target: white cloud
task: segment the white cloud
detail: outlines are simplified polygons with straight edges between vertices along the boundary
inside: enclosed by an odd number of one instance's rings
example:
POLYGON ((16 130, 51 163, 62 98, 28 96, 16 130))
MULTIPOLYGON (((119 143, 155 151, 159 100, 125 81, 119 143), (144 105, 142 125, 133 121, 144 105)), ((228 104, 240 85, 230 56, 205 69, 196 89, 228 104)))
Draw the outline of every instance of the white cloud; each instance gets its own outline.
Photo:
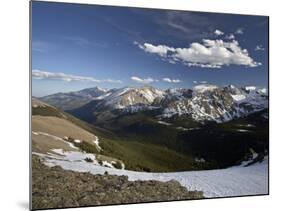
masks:
POLYGON ((213 68, 213 69, 217 68, 218 69, 222 67, 219 65, 207 64, 193 63, 187 63, 186 65, 190 67, 194 67, 209 68, 213 68))
POLYGON ((44 53, 49 51, 55 48, 56 47, 52 44, 44 41, 32 41, 32 50, 37 52, 44 53))
POLYGON ((224 34, 225 33, 219 30, 217 28, 214 32, 215 35, 220 36, 224 34))
POLYGON ((146 52, 159 55, 161 57, 167 58, 176 62, 180 62, 187 66, 191 66, 205 68, 220 68, 224 66, 235 65, 240 65, 250 67, 255 67, 261 65, 261 63, 255 61, 250 56, 247 49, 242 49, 239 44, 237 40, 225 41, 219 39, 217 40, 203 39, 202 43, 192 42, 188 48, 176 48, 164 45, 155 45, 148 43, 142 45, 138 44, 139 48, 140 48, 146 52))
POLYGON ((264 51, 266 49, 261 45, 257 45, 255 49, 255 51, 264 51))
POLYGON ((154 82, 157 82, 157 80, 153 80, 155 79, 149 77, 147 78, 143 78, 143 79, 136 76, 132 76, 131 79, 132 80, 138 83, 147 84, 154 82))
POLYGON ((52 80, 60 80, 68 82, 76 81, 85 82, 93 82, 100 83, 104 82, 113 83, 122 83, 122 81, 118 80, 108 79, 102 80, 96 79, 92 77, 88 77, 82 76, 73 75, 57 72, 58 73, 44 71, 38 70, 33 70, 32 73, 32 78, 37 79, 41 79, 41 80, 45 79, 52 80))
POLYGON ((158 45, 156 46, 148 43, 144 43, 143 45, 136 42, 133 43, 139 46, 138 47, 146 52, 154 54, 158 54, 160 56, 165 57, 167 55, 168 51, 172 51, 171 52, 175 51, 175 49, 171 47, 169 47, 165 45, 158 45))
POLYGON ((194 84, 207 84, 209 82, 205 81, 193 81, 194 84))
POLYGON ((182 80, 177 79, 163 78, 163 81, 170 83, 180 83, 181 81, 182 80))
POLYGON ((238 28, 235 32, 235 34, 244 34, 244 29, 242 28, 238 28))

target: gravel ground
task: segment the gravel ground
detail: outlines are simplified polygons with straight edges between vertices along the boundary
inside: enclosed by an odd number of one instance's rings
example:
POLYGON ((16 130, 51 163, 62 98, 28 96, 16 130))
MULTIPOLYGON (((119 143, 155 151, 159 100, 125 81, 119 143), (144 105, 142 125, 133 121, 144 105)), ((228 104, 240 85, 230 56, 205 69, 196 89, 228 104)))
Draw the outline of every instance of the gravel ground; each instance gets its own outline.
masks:
POLYGON ((174 180, 163 182, 153 180, 145 181, 129 181, 127 176, 106 175, 95 175, 88 173, 81 173, 62 169, 61 167, 56 166, 51 168, 44 165, 37 156, 34 155, 32 159, 32 178, 32 209, 39 209, 56 208, 69 207, 90 206, 114 204, 160 201, 178 200, 203 198, 203 193, 198 191, 189 191, 178 182, 174 180))

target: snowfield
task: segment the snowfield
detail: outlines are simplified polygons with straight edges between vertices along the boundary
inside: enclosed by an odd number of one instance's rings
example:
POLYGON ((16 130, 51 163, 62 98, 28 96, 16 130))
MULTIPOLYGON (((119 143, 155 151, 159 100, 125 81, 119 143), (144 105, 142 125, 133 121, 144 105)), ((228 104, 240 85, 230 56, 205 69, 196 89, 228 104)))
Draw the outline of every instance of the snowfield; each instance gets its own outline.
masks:
POLYGON ((178 181, 189 190, 194 190, 203 191, 205 197, 209 198, 214 197, 221 197, 247 195, 266 194, 268 193, 268 160, 267 156, 261 163, 258 163, 245 167, 241 165, 223 169, 214 170, 192 171, 165 173, 151 173, 131 171, 129 170, 111 168, 99 165, 96 161, 94 155, 91 156, 82 152, 66 153, 59 150, 55 150, 55 154, 46 154, 34 153, 43 158, 46 165, 51 166, 60 166, 66 170, 71 170, 81 172, 89 172, 93 174, 104 174, 106 170, 109 174, 116 175, 127 175, 130 181, 141 180, 149 180, 168 181, 173 179, 178 181), (93 163, 89 163, 84 160, 86 157, 90 157, 93 161, 93 163))

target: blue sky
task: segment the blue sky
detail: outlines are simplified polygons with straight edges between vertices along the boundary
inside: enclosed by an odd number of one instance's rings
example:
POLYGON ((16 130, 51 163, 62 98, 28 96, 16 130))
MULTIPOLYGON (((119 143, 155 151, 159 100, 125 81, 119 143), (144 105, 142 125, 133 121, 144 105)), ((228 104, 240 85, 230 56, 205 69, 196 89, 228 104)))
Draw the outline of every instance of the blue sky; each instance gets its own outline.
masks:
POLYGON ((149 85, 161 88, 180 87, 185 87, 189 88, 200 83, 223 85, 233 84, 238 86, 253 85, 264 87, 268 87, 268 18, 261 16, 248 16, 180 11, 143 9, 134 8, 40 2, 32 2, 32 80, 33 86, 32 91, 34 96, 41 96, 58 92, 67 92, 95 86, 106 88, 149 85))

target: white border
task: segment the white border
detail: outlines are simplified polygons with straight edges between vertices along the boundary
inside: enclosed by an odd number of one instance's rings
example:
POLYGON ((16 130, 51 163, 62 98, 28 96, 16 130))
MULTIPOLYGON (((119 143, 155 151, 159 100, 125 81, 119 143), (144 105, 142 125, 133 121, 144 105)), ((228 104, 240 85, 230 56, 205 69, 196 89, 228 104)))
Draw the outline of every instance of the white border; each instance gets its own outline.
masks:
MULTIPOLYGON (((28 0, 10 0, 1 2, 0 12, 1 30, 1 67, 0 71, 1 75, 0 79, 1 93, 1 142, 0 165, 1 169, 0 178, 0 188, 1 210, 11 210, 15 211, 28 209, 28 193, 29 169, 28 165, 29 113, 29 76, 28 72, 29 62, 29 4, 28 0)), ((275 210, 275 207, 279 207, 280 189, 280 160, 281 141, 279 132, 281 116, 280 115, 281 106, 280 95, 281 90, 279 86, 280 74, 280 25, 281 15, 279 2, 275 0, 237 0, 233 1, 225 0, 175 0, 171 1, 155 0, 112 0, 68 0, 68 2, 73 2, 99 4, 127 6, 154 8, 178 9, 187 10, 217 12, 222 12, 243 14, 270 15, 270 147, 271 145, 270 154, 270 180, 271 184, 270 189, 270 196, 221 199, 144 204, 71 209, 67 210, 88 210, 93 209, 107 211, 114 210, 127 211, 135 209, 136 211, 146 209, 158 209, 169 210, 173 209, 182 210, 226 210, 230 211, 245 210, 275 210)))

